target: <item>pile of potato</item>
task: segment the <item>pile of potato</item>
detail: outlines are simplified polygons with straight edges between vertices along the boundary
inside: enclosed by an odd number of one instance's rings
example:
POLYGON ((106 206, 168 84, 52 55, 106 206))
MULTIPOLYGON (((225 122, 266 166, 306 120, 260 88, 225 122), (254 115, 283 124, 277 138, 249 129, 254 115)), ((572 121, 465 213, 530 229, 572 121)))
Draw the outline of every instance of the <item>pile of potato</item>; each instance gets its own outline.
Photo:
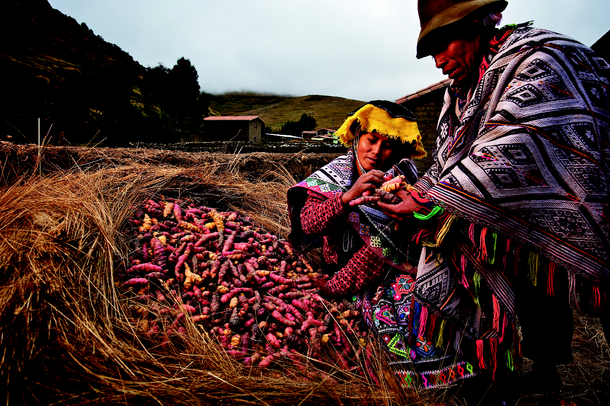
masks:
POLYGON ((146 202, 129 221, 129 233, 133 237, 134 251, 129 258, 129 266, 116 272, 116 279, 141 305, 134 308, 150 337, 169 341, 174 334, 185 334, 184 322, 187 317, 217 338, 228 354, 250 365, 266 367, 278 360, 293 362, 297 367, 304 368, 305 360, 332 360, 335 367, 354 370, 370 363, 370 346, 365 346, 366 326, 350 300, 326 300, 318 295, 314 282, 321 277, 304 258, 295 253, 290 244, 265 231, 250 218, 233 211, 222 212, 190 201, 160 197, 146 202))

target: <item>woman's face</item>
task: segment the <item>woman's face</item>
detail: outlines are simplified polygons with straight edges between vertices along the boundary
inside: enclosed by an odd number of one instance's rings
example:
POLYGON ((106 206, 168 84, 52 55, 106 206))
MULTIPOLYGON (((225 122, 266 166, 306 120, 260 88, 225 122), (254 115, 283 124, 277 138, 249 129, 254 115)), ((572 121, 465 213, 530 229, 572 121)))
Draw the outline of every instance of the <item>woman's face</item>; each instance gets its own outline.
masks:
POLYGON ((383 135, 376 133, 366 133, 361 134, 358 146, 358 158, 363 168, 367 171, 374 169, 378 169, 381 170, 390 164, 394 149, 389 138, 383 135))
POLYGON ((481 50, 481 36, 471 38, 462 38, 454 40, 441 47, 433 56, 437 67, 442 70, 443 74, 454 80, 455 84, 460 87, 469 87, 477 78, 477 71, 482 59, 481 50))

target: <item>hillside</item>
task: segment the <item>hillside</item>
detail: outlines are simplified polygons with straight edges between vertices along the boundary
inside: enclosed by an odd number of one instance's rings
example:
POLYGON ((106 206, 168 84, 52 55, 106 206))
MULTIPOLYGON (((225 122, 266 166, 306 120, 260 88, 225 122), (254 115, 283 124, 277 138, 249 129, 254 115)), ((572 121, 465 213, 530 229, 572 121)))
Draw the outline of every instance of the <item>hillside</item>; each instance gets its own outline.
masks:
POLYGON ((47 0, 5 0, 0 5, 0 12, 5 22, 0 27, 0 68, 8 79, 3 85, 0 103, 0 139, 21 143, 37 143, 37 123, 40 119, 40 137, 51 136, 46 142, 56 145, 76 145, 127 146, 129 142, 172 143, 195 139, 202 131, 202 119, 208 110, 208 103, 214 113, 224 115, 259 115, 271 129, 277 130, 288 121, 297 121, 305 113, 316 118, 316 128, 338 128, 349 112, 361 106, 365 102, 326 96, 293 96, 236 92, 219 95, 209 95, 203 91, 198 98, 197 72, 188 62, 186 66, 195 82, 195 94, 180 82, 168 82, 174 70, 163 67, 148 68, 141 65, 117 45, 108 42, 88 28, 85 21, 81 23, 53 8, 47 0), (190 102, 183 97, 187 89, 190 93, 190 102))
POLYGON ((96 35, 84 24, 79 24, 72 18, 52 8, 46 0, 5 0, 0 7, 3 17, 3 23, 0 27, 0 66, 7 79, 3 86, 3 96, 0 102, 1 112, 0 128, 3 136, 12 133, 14 142, 36 142, 36 120, 41 119, 43 136, 53 124, 53 134, 59 138, 61 133, 75 142, 92 139, 100 130, 105 129, 100 137, 112 138, 114 134, 133 130, 126 121, 124 111, 132 107, 132 100, 139 101, 139 86, 144 68, 127 53, 96 35))
POLYGON ((279 95, 250 92, 226 92, 228 93, 219 94, 211 96, 210 105, 213 112, 223 115, 242 115, 246 112, 278 103, 284 101, 293 99, 293 96, 283 96, 279 95))
POLYGON ((251 115, 260 116, 267 126, 273 129, 277 129, 287 121, 298 121, 303 113, 313 116, 317 123, 316 128, 328 128, 337 129, 344 121, 348 113, 362 106, 367 102, 330 96, 312 95, 297 97, 266 94, 246 93, 227 93, 213 96, 211 106, 214 111, 222 115, 251 115))

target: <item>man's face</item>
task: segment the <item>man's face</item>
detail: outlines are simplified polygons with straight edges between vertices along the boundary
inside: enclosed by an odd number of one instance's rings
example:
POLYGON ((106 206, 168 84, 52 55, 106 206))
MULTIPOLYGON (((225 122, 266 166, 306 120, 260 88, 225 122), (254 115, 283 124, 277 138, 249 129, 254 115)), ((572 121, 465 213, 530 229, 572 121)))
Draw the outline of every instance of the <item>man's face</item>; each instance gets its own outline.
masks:
POLYGON ((437 68, 442 69, 443 74, 454 80, 454 84, 460 87, 468 87, 476 81, 477 77, 477 71, 481 61, 480 46, 480 37, 466 39, 462 38, 450 41, 447 45, 439 48, 440 50, 433 55, 437 68))

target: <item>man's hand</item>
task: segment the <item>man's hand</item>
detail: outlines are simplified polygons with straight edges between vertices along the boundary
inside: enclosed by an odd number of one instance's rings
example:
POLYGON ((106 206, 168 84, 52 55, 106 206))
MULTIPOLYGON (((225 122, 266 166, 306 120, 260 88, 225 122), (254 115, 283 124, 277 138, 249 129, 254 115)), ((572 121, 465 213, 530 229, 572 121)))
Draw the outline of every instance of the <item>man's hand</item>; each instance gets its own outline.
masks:
POLYGON ((381 201, 377 203, 378 207, 387 215, 390 217, 400 221, 413 216, 414 210, 419 206, 417 202, 413 199, 410 193, 404 190, 400 190, 395 193, 401 200, 401 202, 397 204, 388 204, 381 201))
POLYGON ((375 188, 379 187, 385 180, 383 172, 378 170, 372 170, 360 176, 350 190, 343 194, 342 199, 343 202, 346 206, 351 201, 355 199, 360 196, 374 193, 375 188))

